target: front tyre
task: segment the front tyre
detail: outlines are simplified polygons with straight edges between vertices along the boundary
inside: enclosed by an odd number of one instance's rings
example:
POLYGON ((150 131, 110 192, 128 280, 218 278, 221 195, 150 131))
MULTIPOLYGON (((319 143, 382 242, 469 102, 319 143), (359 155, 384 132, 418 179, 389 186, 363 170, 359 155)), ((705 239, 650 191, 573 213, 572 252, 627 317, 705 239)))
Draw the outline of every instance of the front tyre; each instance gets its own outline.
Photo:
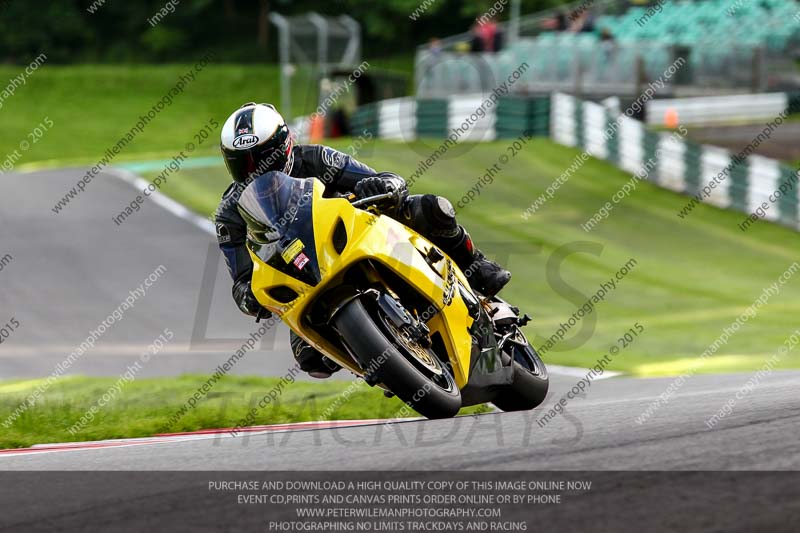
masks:
POLYGON ((427 361, 429 366, 422 366, 414 362, 414 350, 425 349, 417 345, 413 345, 397 331, 387 327, 385 322, 380 322, 382 317, 373 317, 365 308, 360 300, 354 299, 340 310, 333 319, 336 328, 365 370, 386 386, 398 397, 411 407, 424 416, 431 419, 448 418, 455 416, 461 407, 461 399, 460 392, 450 372, 434 355, 427 361), (430 364, 437 365, 431 371, 430 364))

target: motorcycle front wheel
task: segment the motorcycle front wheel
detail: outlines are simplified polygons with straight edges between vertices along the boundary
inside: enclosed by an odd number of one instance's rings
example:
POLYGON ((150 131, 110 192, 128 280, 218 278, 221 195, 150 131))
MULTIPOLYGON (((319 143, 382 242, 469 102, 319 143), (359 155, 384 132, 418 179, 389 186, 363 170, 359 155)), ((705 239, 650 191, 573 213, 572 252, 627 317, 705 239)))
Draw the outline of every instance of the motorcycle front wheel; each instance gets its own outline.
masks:
POLYGON ((376 309, 373 316, 359 299, 354 299, 338 311, 333 320, 338 331, 366 372, 374 377, 375 381, 382 383, 395 395, 420 414, 430 419, 450 418, 456 415, 461 406, 461 395, 449 370, 430 349, 425 348, 407 337, 380 314, 380 310, 376 309))

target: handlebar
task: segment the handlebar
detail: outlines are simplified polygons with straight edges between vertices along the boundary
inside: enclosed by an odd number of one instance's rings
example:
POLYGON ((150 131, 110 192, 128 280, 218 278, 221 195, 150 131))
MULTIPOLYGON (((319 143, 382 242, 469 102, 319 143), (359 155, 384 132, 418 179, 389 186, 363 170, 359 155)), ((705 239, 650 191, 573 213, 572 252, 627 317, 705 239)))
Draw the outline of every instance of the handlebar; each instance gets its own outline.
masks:
POLYGON ((392 198, 394 196, 394 192, 385 193, 368 197, 358 200, 351 202, 354 207, 358 207, 379 201, 386 199, 392 198))

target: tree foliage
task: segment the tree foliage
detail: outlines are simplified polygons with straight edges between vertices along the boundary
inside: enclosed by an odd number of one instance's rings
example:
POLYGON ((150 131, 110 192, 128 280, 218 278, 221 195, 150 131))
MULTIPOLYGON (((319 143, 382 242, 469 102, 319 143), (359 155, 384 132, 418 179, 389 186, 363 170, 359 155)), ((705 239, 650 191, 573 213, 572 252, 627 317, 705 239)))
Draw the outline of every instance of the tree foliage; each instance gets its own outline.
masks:
MULTIPOLYGON (((363 25, 364 49, 372 56, 406 54, 435 35, 442 37, 467 31, 475 17, 485 13, 494 3, 501 8, 501 19, 508 16, 511 0, 431 0, 415 22, 409 17, 425 0, 140 0, 134 2, 122 0, 0 0, 0 62, 25 63, 43 51, 52 62, 160 62, 187 61, 200 56, 211 47, 216 51, 220 60, 243 62, 275 61, 274 30, 260 21, 270 10, 289 15, 313 11, 329 15, 349 14, 363 25), (174 5, 174 12, 166 14, 155 26, 149 22, 161 9, 169 9, 174 5)), ((561 0, 522 0, 524 14, 562 3, 561 0)))

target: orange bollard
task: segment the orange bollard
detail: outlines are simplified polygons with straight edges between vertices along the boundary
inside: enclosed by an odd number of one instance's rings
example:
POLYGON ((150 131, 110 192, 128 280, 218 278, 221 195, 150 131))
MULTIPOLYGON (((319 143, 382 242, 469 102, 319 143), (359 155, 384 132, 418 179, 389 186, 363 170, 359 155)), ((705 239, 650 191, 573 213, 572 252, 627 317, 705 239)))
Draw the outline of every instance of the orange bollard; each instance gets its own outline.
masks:
POLYGON ((318 143, 324 139, 325 122, 323 117, 315 113, 311 118, 309 129, 309 139, 311 143, 318 143))
POLYGON ((664 124, 667 128, 674 129, 679 126, 679 116, 677 111, 673 108, 670 108, 665 111, 664 118, 664 124))

